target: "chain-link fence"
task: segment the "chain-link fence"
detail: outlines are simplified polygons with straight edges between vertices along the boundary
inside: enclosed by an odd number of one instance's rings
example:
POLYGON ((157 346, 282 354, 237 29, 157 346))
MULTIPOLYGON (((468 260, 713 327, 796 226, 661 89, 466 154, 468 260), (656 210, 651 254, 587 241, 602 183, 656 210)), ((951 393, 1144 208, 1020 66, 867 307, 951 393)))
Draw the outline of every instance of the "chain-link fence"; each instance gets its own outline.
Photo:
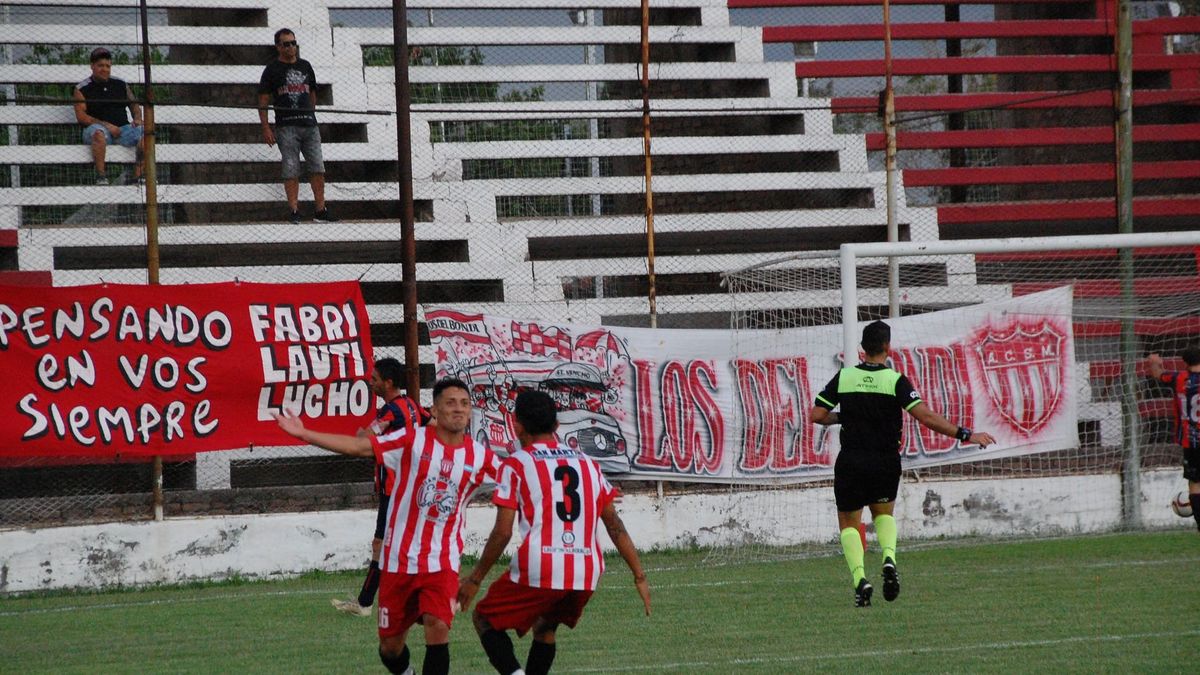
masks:
MULTIPOLYGON (((648 111, 643 110, 640 2, 450 2, 427 0, 407 7, 418 302, 493 314, 589 324, 649 326, 652 287, 657 327, 730 327, 722 272, 796 252, 887 238, 880 97, 884 71, 881 8, 732 0, 649 3, 648 111)), ((144 24, 137 4, 0 4, 1 115, 0 152, 0 262, 12 283, 146 282, 146 197, 155 191, 162 284, 220 281, 307 282, 359 279, 369 308, 376 356, 404 356, 396 89, 391 1, 238 4, 224 9, 179 0, 149 4, 144 24), (312 64, 324 171, 319 181, 301 166, 296 217, 286 199, 279 148, 268 144, 259 117, 260 78, 282 52, 275 31, 290 28, 297 56, 312 64), (102 173, 75 112, 77 85, 91 75, 90 55, 97 46, 109 50, 113 76, 127 81, 144 112, 149 72, 154 114, 154 181, 136 181, 137 149, 109 144, 102 173), (314 223, 323 189, 326 213, 314 223)), ((901 192, 897 215, 902 240, 1106 232, 1114 229, 1113 3, 1066 7, 1019 2, 1000 5, 898 6, 892 12, 901 192)), ((1134 184, 1139 229, 1194 228, 1199 209, 1195 7, 1187 3, 1137 3, 1134 184)), ((370 503, 370 467, 304 449, 251 448, 165 459, 166 514, 365 506, 370 503)), ((0 472, 0 525, 151 516, 149 463, 7 458, 0 472)), ((422 386, 431 386, 433 358, 422 330, 422 386)))

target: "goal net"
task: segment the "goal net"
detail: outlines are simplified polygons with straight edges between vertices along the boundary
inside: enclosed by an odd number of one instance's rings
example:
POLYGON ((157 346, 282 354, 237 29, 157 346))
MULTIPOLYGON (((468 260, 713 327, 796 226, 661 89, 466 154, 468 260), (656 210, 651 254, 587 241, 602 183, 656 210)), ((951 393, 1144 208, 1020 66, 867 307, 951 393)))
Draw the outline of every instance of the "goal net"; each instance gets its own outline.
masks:
MULTIPOLYGON (((850 343, 857 363, 862 325, 883 318, 894 327, 890 365, 910 378, 925 402, 951 421, 996 435, 1003 431, 1009 448, 999 452, 973 452, 904 416, 903 473, 896 511, 903 539, 1032 536, 1179 525, 1167 506, 1173 494, 1186 486, 1178 472, 1179 450, 1172 442, 1173 391, 1147 375, 1146 355, 1160 353, 1167 371, 1184 369, 1179 352, 1200 338, 1200 233, 1168 233, 1085 237, 846 245, 841 251, 800 254, 726 275, 737 351, 751 354, 778 352, 823 355, 808 363, 813 395, 835 374, 850 343)), ((784 485, 737 486, 730 491, 729 520, 744 526, 728 527, 709 562, 787 557, 839 551, 831 472, 808 481, 784 485)), ((836 456, 838 428, 808 425, 816 446, 836 456)))

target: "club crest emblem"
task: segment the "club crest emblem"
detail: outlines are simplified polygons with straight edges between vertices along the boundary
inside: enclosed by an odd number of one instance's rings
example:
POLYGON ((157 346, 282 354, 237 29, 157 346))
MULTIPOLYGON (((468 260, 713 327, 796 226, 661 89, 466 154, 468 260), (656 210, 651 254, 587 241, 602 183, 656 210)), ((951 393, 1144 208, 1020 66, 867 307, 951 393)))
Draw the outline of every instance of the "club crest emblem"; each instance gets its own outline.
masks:
POLYGON ((1063 332, 1048 322, 1043 321, 1033 325, 1014 324, 1007 329, 985 333, 976 347, 990 398, 1005 420, 1015 429, 1025 434, 1032 434, 1053 417, 1062 400, 1065 376, 1064 349, 1066 338, 1063 332))

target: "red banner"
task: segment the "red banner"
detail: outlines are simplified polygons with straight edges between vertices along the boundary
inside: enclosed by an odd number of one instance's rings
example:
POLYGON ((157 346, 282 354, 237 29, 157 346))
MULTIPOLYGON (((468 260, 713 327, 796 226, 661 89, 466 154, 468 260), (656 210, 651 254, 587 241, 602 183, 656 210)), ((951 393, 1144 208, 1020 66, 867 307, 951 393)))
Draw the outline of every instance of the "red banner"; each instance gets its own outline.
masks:
POLYGON ((98 456, 177 454, 261 445, 294 445, 296 440, 278 430, 271 413, 283 408, 299 412, 311 428, 348 434, 369 422, 375 405, 368 383, 372 352, 367 314, 357 282, 285 285, 236 283, 170 286, 108 285, 50 288, 0 286, 0 456, 79 455, 98 456))

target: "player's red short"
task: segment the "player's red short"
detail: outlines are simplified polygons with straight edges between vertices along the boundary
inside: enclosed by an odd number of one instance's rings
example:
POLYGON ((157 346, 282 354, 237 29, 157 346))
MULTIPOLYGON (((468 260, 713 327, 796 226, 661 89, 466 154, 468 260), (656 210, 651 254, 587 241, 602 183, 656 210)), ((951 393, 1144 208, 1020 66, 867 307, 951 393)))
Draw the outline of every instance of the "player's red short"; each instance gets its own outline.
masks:
POLYGON ((457 595, 458 585, 458 573, 452 570, 443 570, 438 572, 410 574, 404 573, 382 573, 379 591, 379 637, 389 637, 402 634, 415 624, 422 615, 429 614, 451 626, 453 617, 452 602, 457 595))
POLYGON ((593 593, 591 590, 563 590, 536 588, 514 583, 506 572, 490 586, 484 599, 477 604, 476 610, 496 630, 516 630, 518 636, 523 636, 539 617, 544 617, 547 622, 575 627, 593 593))

